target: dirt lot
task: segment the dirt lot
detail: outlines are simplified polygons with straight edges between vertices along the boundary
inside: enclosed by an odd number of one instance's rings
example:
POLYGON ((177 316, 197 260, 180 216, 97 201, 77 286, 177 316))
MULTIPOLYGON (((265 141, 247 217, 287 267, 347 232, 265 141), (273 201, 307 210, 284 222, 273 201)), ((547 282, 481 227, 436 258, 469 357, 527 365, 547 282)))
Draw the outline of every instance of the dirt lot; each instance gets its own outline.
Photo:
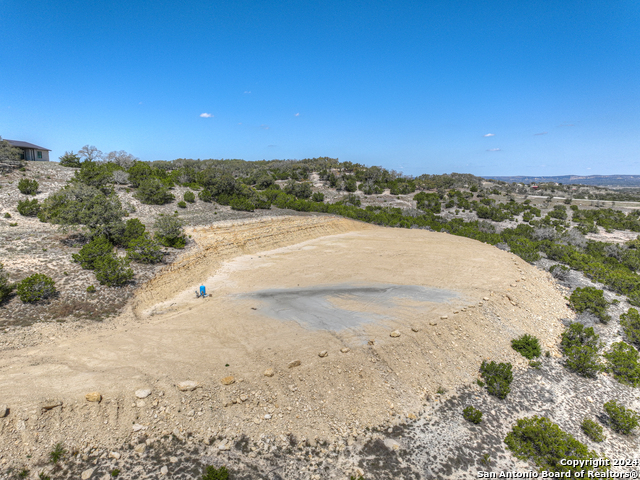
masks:
POLYGON ((555 354, 558 336, 563 327, 559 319, 572 315, 550 277, 511 254, 474 240, 421 230, 388 229, 327 216, 271 218, 190 228, 194 244, 141 290, 124 314, 100 324, 40 324, 23 330, 23 336, 37 335, 41 340, 36 348, 10 342, 0 354, 0 392, 11 413, 0 424, 3 441, 0 463, 42 463, 55 443, 105 449, 142 448, 169 436, 205 442, 235 442, 244 436, 254 442, 266 435, 303 438, 332 445, 374 429, 418 418, 438 392, 474 383, 482 359, 507 360, 524 367, 525 361, 509 347, 511 339, 525 332, 535 334, 546 348, 555 354), (291 289, 299 295, 305 289, 336 285, 421 287, 448 293, 434 300, 401 296, 389 304, 349 294, 327 294, 325 301, 347 316, 357 314, 367 320, 333 330, 313 327, 303 320, 279 317, 267 303, 246 294, 267 289, 291 289), (213 296, 196 300, 193 291, 203 281, 213 296), (97 390, 102 396, 102 403, 86 402, 84 395, 97 390), (196 382, 197 388, 183 392, 176 387, 186 380, 196 382), (143 399, 133 394, 142 388, 152 392, 143 399))

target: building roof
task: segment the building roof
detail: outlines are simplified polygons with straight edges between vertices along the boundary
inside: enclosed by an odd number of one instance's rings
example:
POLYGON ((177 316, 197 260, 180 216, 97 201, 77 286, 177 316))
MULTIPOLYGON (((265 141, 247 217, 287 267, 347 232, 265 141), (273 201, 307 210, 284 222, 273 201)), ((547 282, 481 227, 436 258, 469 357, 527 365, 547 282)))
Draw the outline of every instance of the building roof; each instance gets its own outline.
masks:
POLYGON ((48 149, 27 142, 4 139, 14 147, 34 149, 50 151, 52 150, 48 149))

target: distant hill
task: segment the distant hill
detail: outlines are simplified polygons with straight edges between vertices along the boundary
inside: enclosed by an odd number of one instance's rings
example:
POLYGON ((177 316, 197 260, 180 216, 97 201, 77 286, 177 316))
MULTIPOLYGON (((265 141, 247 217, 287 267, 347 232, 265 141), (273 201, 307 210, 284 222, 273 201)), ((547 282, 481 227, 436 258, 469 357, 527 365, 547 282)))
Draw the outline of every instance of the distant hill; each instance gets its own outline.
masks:
POLYGON ((576 184, 600 186, 613 187, 640 187, 640 175, 591 175, 587 176, 569 175, 561 176, 487 176, 482 178, 499 180, 507 182, 515 182, 528 184, 533 183, 555 182, 565 184, 576 184))

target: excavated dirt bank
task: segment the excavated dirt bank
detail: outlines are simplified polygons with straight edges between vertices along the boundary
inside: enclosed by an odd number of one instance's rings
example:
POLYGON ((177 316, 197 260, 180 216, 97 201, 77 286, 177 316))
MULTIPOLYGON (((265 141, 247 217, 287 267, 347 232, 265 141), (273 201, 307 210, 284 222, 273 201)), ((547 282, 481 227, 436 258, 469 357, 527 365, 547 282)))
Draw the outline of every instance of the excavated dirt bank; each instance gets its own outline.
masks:
POLYGON ((244 437, 256 440, 265 434, 285 440, 290 435, 332 445, 364 434, 365 429, 417 418, 440 389, 450 390, 475 382, 482 359, 508 361, 523 367, 526 361, 510 348, 511 339, 525 333, 535 334, 554 355, 562 319, 572 315, 550 277, 511 254, 470 239, 433 232, 375 227, 344 219, 323 216, 270 219, 193 228, 189 232, 197 244, 140 291, 130 312, 89 332, 66 333, 44 345, 0 352, 0 402, 9 405, 9 416, 0 420, 1 463, 30 455, 29 463, 43 462, 57 441, 81 449, 89 446, 117 450, 126 445, 140 449, 169 436, 215 445, 220 450, 244 437), (369 320, 338 329, 312 328, 302 319, 274 316, 273 306, 255 296, 258 291, 280 289, 300 292, 353 284, 369 290, 390 286, 452 293, 443 298, 400 296, 390 303, 355 295, 327 295, 326 303, 369 320), (192 290, 203 281, 213 296, 197 300, 192 290), (86 402, 84 395, 95 390, 101 393, 102 403, 86 402), (176 387, 186 379, 197 383, 197 388, 183 392, 176 387), (139 389, 151 390, 143 399, 133 395, 139 389))

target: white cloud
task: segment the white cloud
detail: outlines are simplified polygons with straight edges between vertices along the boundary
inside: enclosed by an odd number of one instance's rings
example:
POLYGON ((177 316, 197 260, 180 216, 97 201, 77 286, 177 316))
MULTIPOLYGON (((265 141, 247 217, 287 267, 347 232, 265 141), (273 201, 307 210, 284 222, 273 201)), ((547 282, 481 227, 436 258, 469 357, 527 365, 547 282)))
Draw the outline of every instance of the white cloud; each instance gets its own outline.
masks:
POLYGON ((297 113, 293 116, 298 117, 300 116, 300 113, 297 113))
POLYGON ((491 133, 489 133, 482 136, 487 137, 492 137, 496 135, 492 133, 491 133))
POLYGON ((499 148, 490 148, 492 149, 487 149, 488 152, 492 152, 501 151, 501 149, 499 148))
POLYGON ((213 115, 209 113, 204 113, 200 114, 200 117, 205 118, 209 118, 213 117, 213 115))
POLYGON ((251 94, 251 91, 244 91, 244 94, 251 94))

